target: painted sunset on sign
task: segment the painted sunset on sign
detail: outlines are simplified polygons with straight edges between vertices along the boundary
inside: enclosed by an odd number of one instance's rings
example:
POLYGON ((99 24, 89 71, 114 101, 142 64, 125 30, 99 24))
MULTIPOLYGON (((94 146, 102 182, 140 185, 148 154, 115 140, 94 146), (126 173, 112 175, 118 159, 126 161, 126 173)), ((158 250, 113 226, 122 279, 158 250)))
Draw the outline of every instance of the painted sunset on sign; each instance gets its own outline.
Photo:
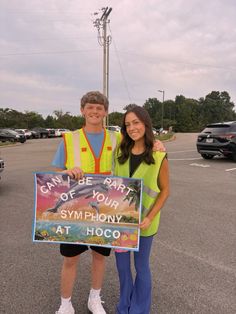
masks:
POLYGON ((35 211, 35 222, 34 226, 35 230, 34 240, 39 241, 48 241, 90 243, 95 241, 98 245, 113 246, 123 246, 125 243, 133 249, 137 248, 139 231, 138 228, 140 212, 141 184, 141 180, 137 180, 117 177, 95 176, 87 176, 78 181, 71 180, 68 175, 53 173, 37 173, 35 179, 37 194, 35 202, 36 206, 35 211))

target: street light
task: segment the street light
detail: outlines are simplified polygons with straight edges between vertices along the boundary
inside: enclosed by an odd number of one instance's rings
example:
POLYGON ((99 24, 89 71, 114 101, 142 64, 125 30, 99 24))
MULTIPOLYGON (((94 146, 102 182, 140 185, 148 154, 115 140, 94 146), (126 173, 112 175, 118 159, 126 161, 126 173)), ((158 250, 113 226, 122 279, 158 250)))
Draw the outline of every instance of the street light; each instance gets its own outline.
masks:
POLYGON ((162 108, 161 123, 161 127, 163 130, 163 123, 164 109, 164 105, 165 91, 163 90, 158 90, 158 92, 162 93, 162 97, 163 95, 162 100, 162 108))

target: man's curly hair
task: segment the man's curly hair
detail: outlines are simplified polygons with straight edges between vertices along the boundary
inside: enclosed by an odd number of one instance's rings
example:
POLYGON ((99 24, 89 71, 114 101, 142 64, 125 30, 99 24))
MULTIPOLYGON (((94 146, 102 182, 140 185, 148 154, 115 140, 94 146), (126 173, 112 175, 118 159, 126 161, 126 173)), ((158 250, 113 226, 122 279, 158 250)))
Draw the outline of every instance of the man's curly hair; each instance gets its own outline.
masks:
POLYGON ((104 105, 105 110, 108 111, 109 102, 108 101, 107 97, 98 91, 91 91, 87 93, 81 98, 81 108, 84 108, 87 102, 88 103, 95 104, 99 104, 104 105))

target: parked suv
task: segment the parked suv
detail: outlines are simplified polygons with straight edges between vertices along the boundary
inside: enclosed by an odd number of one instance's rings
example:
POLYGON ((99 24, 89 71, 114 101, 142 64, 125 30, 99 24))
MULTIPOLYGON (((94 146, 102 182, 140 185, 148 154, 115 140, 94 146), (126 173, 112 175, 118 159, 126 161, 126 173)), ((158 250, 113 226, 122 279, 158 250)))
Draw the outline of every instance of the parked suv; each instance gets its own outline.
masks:
POLYGON ((224 156, 232 159, 236 162, 236 121, 230 121, 232 122, 215 123, 207 125, 206 127, 198 136, 196 146, 197 144, 197 149, 203 158, 207 159, 211 159, 215 156, 224 156))

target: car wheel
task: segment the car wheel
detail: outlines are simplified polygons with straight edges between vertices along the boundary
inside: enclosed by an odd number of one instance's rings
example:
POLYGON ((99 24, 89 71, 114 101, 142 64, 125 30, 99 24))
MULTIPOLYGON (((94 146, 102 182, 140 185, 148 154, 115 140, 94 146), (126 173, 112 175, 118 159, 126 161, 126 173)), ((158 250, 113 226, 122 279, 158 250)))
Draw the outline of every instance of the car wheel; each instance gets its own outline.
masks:
POLYGON ((235 163, 236 161, 236 153, 232 154, 232 159, 235 163))
POLYGON ((213 155, 205 154, 201 154, 201 156, 205 159, 211 159, 215 156, 213 155))
POLYGON ((47 135, 46 134, 42 134, 42 138, 47 138, 47 135))

